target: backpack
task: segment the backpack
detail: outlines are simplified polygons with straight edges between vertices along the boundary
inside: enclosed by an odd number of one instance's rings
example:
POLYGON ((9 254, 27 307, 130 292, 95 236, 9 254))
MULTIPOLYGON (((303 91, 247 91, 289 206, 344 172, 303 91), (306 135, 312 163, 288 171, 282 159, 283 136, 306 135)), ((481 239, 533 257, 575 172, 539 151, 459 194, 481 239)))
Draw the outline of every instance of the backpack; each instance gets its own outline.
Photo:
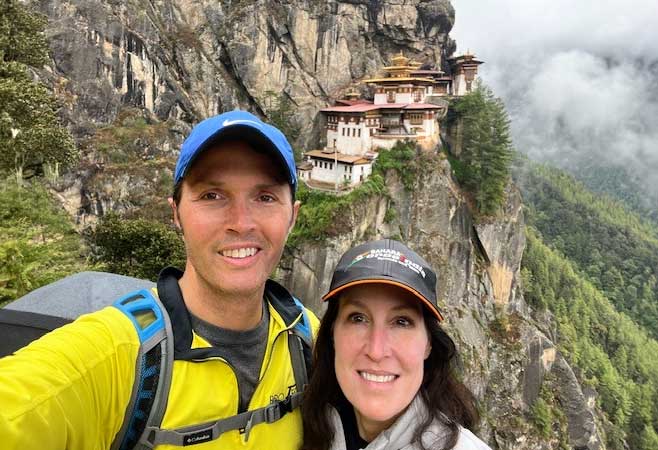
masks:
MULTIPOLYGON (((251 410, 213 422, 176 430, 161 430, 160 426, 166 409, 166 404, 170 387, 173 364, 173 333, 167 310, 149 289, 141 289, 124 295, 112 304, 128 317, 135 327, 141 343, 131 399, 127 408, 122 426, 110 448, 114 450, 143 449, 163 444, 185 446, 217 439, 224 432, 238 430, 248 439, 251 428, 258 424, 276 422, 301 404, 304 386, 308 383, 312 342, 311 326, 305 309, 299 300, 293 298, 302 315, 289 332, 289 351, 297 390, 284 399, 274 401, 265 407, 251 410)), ((9 354, 51 330, 70 322, 72 318, 64 318, 17 310, 0 309, 0 330, 10 338, 1 340, 5 347, 0 347, 0 357, 9 354)))

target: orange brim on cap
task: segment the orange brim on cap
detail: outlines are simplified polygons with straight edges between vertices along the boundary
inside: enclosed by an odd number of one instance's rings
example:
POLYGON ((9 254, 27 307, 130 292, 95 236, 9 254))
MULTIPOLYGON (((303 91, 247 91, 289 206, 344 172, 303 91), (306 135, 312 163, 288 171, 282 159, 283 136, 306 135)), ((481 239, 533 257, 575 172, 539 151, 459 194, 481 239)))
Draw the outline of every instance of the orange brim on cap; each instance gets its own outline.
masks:
POLYGON ((387 284, 397 286, 411 293, 419 299, 437 319, 439 321, 444 321, 443 317, 435 305, 434 305, 416 290, 405 284, 389 279, 365 279, 361 280, 356 280, 337 287, 322 297, 322 301, 326 301, 345 289, 356 285, 365 284, 387 284))

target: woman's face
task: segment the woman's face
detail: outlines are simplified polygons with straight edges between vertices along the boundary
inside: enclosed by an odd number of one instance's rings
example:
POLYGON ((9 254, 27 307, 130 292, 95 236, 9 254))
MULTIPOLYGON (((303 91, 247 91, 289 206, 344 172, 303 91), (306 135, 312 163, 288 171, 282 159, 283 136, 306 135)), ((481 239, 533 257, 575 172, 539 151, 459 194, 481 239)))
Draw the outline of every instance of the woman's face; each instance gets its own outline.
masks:
POLYGON ((362 284, 347 289, 339 298, 339 308, 333 331, 335 351, 335 367, 337 380, 345 396, 354 408, 361 437, 369 441, 393 423, 411 402, 421 386, 423 375, 423 364, 431 349, 420 303, 414 295, 400 288, 385 284, 362 284))

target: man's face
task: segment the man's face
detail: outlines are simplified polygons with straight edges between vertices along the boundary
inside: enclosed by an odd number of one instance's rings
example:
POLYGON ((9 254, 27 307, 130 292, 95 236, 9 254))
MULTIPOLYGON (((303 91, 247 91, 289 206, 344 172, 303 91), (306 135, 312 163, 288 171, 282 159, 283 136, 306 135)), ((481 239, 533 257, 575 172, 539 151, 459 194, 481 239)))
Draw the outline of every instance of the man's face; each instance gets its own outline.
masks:
POLYGON ((262 295, 265 282, 278 263, 288 234, 295 222, 299 205, 292 203, 290 187, 278 174, 277 165, 269 155, 254 151, 247 143, 237 142, 224 142, 201 153, 183 180, 180 202, 177 207, 170 199, 176 224, 182 228, 187 254, 186 276, 190 275, 193 280, 221 295, 238 296, 262 295))

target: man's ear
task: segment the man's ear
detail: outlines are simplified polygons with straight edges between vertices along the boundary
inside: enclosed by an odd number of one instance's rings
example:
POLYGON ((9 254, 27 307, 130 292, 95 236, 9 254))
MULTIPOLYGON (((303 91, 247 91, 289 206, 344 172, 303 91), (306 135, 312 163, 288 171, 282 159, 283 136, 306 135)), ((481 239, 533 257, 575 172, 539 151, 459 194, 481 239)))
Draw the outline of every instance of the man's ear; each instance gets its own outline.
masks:
POLYGON ((182 227, 180 223, 179 216, 176 203, 175 202, 173 198, 174 197, 168 197, 168 202, 172 210, 173 218, 173 222, 177 229, 181 230, 182 232, 182 227))
POLYGON ((288 231, 288 233, 290 233, 295 225, 301 203, 299 200, 296 200, 294 204, 293 203, 293 208, 291 220, 290 225, 288 231))

